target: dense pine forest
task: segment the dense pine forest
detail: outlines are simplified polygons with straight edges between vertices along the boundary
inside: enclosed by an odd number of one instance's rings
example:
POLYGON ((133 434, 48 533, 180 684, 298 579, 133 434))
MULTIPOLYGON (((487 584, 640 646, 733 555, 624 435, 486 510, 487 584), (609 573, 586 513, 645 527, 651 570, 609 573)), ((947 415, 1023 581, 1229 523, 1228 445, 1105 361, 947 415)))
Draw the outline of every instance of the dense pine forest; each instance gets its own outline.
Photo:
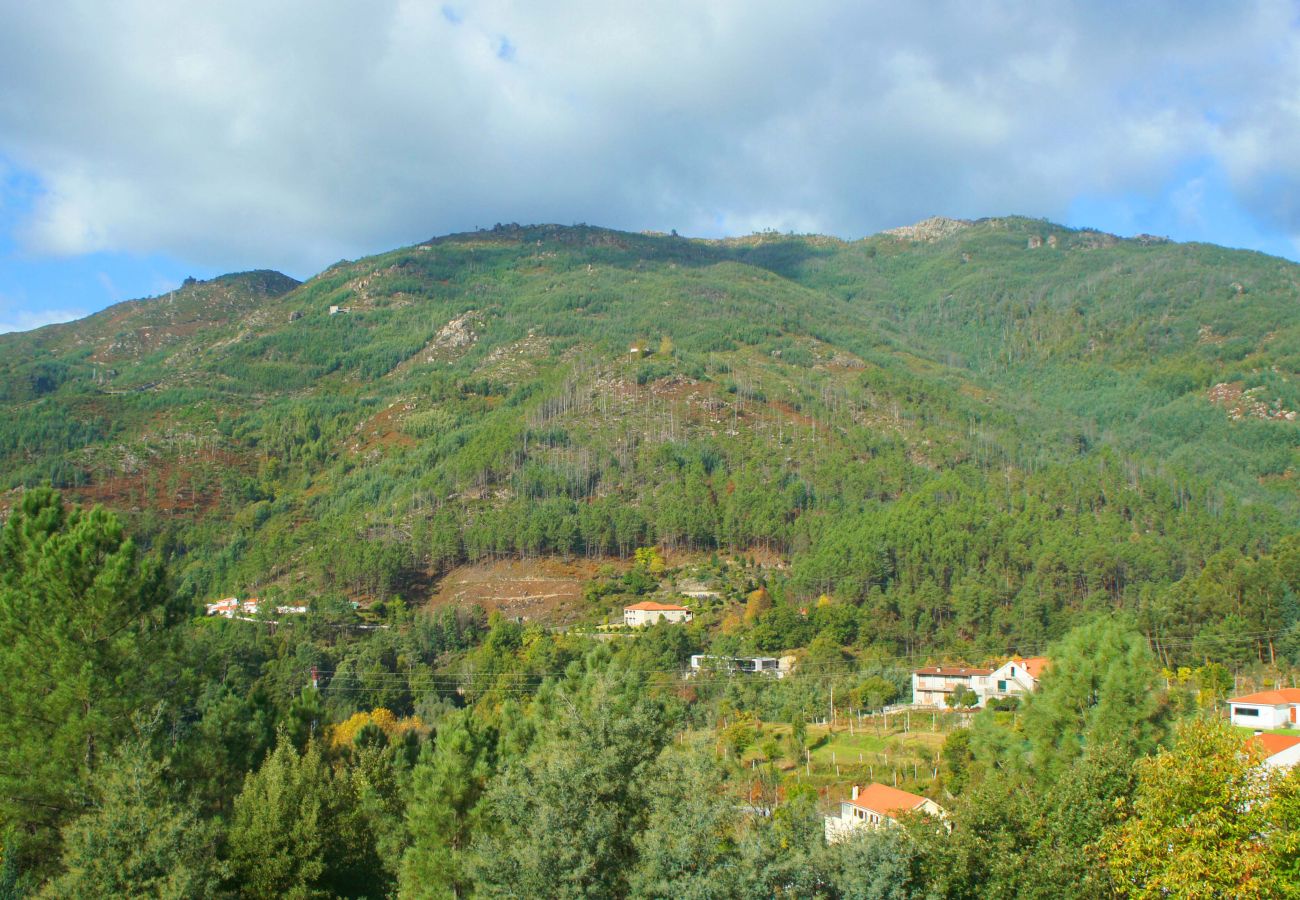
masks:
POLYGON ((1300 265, 1251 252, 1112 235, 1014 218, 929 221, 855 242, 772 233, 719 242, 578 227, 500 225, 334 266, 303 283, 268 270, 226 276, 37 331, 0 337, 0 750, 0 897, 1036 897, 1300 895, 1300 775, 1257 776, 1261 750, 1220 720, 1233 692, 1294 685, 1300 662, 1300 419, 1300 265), (1052 660, 1036 694, 981 710, 907 711, 914 667, 933 663, 987 665, 1038 654, 1052 660), (869 780, 934 798, 947 812, 827 845, 822 817, 869 780), (790 657, 782 679, 713 672, 685 677, 691 655, 790 657), (648 599, 689 606, 691 622, 621 629, 623 606, 648 599), (205 616, 205 605, 227 597, 262 601, 244 617, 205 616))

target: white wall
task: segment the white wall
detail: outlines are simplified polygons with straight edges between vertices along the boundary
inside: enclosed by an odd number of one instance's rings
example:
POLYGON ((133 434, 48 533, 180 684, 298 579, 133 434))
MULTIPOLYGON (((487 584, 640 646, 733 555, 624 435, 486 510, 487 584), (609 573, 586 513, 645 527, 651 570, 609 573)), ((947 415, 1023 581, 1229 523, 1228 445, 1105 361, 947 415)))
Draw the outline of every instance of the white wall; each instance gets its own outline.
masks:
POLYGON ((1280 707, 1258 704, 1244 704, 1232 703, 1231 708, 1231 722, 1235 725, 1264 729, 1271 729, 1290 725, 1289 705, 1284 705, 1280 707), (1255 711, 1256 715, 1243 714, 1255 711))

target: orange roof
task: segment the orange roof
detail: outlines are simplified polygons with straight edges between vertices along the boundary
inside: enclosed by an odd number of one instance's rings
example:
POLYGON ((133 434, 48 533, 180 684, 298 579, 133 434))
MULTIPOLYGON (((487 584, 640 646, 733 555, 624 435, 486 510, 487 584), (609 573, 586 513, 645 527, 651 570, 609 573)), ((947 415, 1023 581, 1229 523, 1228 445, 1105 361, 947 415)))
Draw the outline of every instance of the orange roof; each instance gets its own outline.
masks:
POLYGON ((927 802, 927 798, 879 783, 871 783, 859 791, 857 798, 850 801, 853 805, 884 815, 892 817, 902 813, 918 809, 927 802))
POLYGON ((623 607, 627 610, 660 611, 689 611, 687 607, 677 605, 663 604, 651 601, 643 601, 635 604, 623 607))
POLYGON ((1009 662, 1018 662, 1025 670, 1028 674, 1036 680, 1040 678, 1049 664, 1049 658, 1040 656, 1028 658, 1013 657, 1009 662))
POLYGON ((1251 740, 1261 745, 1269 758, 1300 743, 1300 737, 1287 735, 1268 733, 1263 733, 1252 736, 1251 740))
POLYGON ((1259 692, 1235 698, 1231 698, 1228 702, 1258 705, 1267 705, 1300 704, 1300 689, 1294 688, 1284 688, 1278 690, 1259 692))

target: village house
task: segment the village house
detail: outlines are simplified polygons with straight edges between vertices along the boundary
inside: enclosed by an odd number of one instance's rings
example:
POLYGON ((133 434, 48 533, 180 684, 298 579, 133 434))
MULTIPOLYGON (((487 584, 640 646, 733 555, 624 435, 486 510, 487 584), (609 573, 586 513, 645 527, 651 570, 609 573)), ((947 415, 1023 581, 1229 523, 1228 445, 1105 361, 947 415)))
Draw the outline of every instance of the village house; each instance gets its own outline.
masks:
POLYGON ((1300 737, 1296 736, 1271 733, 1257 732, 1250 740, 1262 747, 1266 755, 1263 761, 1262 765, 1268 768, 1279 769, 1290 769, 1300 762, 1300 737))
POLYGON ((769 675, 778 678, 783 678, 790 673, 795 662, 795 657, 787 656, 779 658, 767 657, 728 657, 705 654, 691 655, 690 664, 690 675, 694 676, 702 672, 718 672, 727 674, 740 673, 748 673, 769 675))
POLYGON ((678 623, 690 622, 693 616, 687 607, 650 601, 643 601, 632 605, 624 607, 624 625, 634 627, 652 624, 661 620, 678 623))
POLYGON ((979 697, 984 690, 985 681, 992 673, 992 669, 948 666, 924 667, 913 672, 912 682, 913 705, 944 707, 949 696, 964 688, 979 697))
POLYGON ((996 669, 949 666, 924 667, 913 672, 913 705, 922 706, 945 707, 949 696, 963 688, 975 695, 977 707, 983 707, 990 699, 1024 695, 1034 691, 1041 676, 1049 663, 1046 657, 1019 658, 1014 656, 996 669))
POLYGON ((856 829, 889 827, 899 824, 899 817, 909 812, 919 812, 939 818, 945 818, 945 810, 930 799, 879 783, 872 783, 863 788, 853 785, 850 798, 841 802, 839 815, 825 817, 825 836, 827 841, 832 843, 849 837, 856 829))
POLYGON ((1032 693, 1036 689, 1038 681, 1047 667, 1048 661, 1046 657, 1017 658, 1009 660, 989 675, 984 683, 984 691, 981 697, 981 707, 990 698, 1016 696, 1032 693))
MULTIPOLYGON (((261 606, 261 601, 257 598, 251 598, 241 602, 237 598, 231 597, 206 605, 206 615, 211 616, 220 616, 230 619, 251 617, 257 614, 261 606)), ((282 615, 303 614, 307 612, 307 606, 294 606, 282 605, 275 607, 275 612, 282 615)))
POLYGON ((1258 729, 1272 729, 1295 726, 1297 722, 1297 709, 1300 705, 1300 688, 1285 688, 1254 693, 1229 700, 1231 724, 1258 729))

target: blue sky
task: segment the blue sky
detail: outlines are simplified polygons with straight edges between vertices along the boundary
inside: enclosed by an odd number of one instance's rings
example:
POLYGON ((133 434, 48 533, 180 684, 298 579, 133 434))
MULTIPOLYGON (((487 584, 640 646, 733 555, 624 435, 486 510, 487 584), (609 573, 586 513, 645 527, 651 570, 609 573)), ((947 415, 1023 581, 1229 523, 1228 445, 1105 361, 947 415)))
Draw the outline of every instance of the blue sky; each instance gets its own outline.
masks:
POLYGON ((656 4, 561 0, 551 3, 312 0, 178 4, 152 0, 38 4, 1 0, 0 61, 0 332, 86 315, 118 300, 160 294, 185 279, 266 266, 303 279, 335 261, 498 222, 579 222, 716 237, 773 228, 854 238, 937 214, 967 218, 1017 213, 1124 234, 1151 233, 1300 258, 1300 15, 1296 2, 1219 4, 1189 2, 1021 4, 932 0, 925 4, 669 0, 656 4))

